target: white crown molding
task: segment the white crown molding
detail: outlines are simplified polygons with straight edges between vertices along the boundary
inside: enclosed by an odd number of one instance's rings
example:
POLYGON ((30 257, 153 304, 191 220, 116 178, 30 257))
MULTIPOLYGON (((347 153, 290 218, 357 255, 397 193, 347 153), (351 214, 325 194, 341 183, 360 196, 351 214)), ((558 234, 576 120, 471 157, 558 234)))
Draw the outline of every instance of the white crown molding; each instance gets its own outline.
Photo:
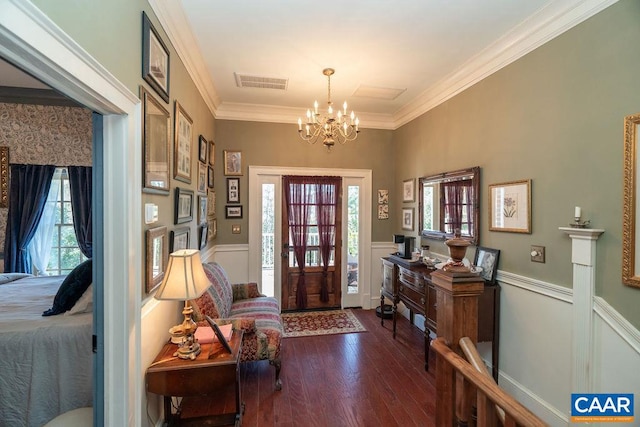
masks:
POLYGON ((198 48, 198 44, 190 29, 189 23, 186 17, 179 1, 149 0, 149 3, 172 44, 213 116, 216 117, 216 112, 220 103, 216 90, 198 48))
MULTIPOLYGON (((392 115, 359 113, 363 128, 388 129, 394 130, 427 112, 504 67, 613 4, 619 0, 557 0, 551 1, 534 15, 505 35, 413 100, 392 115)), ((288 108, 259 106, 252 104, 233 104, 221 103, 203 61, 196 48, 197 45, 179 1, 148 0, 173 45, 210 109, 215 118, 230 120, 269 122, 296 123, 299 112, 292 115, 286 112, 288 108)))
POLYGON ((520 58, 618 1, 619 0, 563 0, 549 3, 537 13, 513 29, 467 62, 461 67, 424 92, 418 97, 399 110, 394 116, 394 122, 396 129, 416 118, 520 58))

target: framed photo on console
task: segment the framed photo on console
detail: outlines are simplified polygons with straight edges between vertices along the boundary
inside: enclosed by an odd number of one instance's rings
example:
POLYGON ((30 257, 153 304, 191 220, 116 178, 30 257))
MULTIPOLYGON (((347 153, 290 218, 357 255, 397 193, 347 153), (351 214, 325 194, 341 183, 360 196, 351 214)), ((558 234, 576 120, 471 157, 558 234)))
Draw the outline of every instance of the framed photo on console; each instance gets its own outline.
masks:
POLYGON ((473 266, 482 268, 482 272, 480 274, 487 284, 494 284, 496 277, 498 263, 501 250, 478 246, 476 250, 473 266))

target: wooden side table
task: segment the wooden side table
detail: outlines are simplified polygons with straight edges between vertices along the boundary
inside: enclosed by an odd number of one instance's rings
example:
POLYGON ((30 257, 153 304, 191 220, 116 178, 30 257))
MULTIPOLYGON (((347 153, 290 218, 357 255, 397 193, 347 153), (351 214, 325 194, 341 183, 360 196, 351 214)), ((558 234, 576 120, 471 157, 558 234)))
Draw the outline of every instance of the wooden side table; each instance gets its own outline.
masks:
POLYGON ((231 425, 240 426, 244 409, 244 404, 241 400, 241 395, 239 371, 239 364, 243 331, 234 330, 230 343, 232 350, 231 354, 226 351, 220 343, 202 344, 201 354, 194 360, 185 360, 172 356, 178 347, 174 343, 167 343, 147 370, 146 375, 146 383, 147 391, 164 396, 164 410, 166 420, 169 426, 203 425, 212 426, 231 425), (235 412, 195 418, 180 419, 180 411, 172 414, 172 396, 180 397, 214 395, 217 391, 228 388, 231 384, 235 384, 235 412))

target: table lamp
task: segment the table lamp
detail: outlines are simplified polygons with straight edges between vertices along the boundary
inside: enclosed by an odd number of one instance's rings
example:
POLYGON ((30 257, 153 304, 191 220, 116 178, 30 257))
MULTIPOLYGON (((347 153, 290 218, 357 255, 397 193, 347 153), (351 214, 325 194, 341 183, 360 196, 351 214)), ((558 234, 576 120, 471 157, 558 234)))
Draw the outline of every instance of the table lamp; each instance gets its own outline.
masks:
POLYGON ((187 249, 174 252, 170 254, 168 265, 160 287, 155 296, 156 299, 165 300, 184 300, 184 308, 182 312, 184 319, 180 326, 184 333, 184 340, 174 355, 182 359, 189 359, 194 360, 200 352, 200 345, 195 338, 194 334, 197 329, 197 325, 192 318, 193 309, 188 301, 202 295, 210 285, 209 281, 203 269, 199 251, 195 249, 187 249))

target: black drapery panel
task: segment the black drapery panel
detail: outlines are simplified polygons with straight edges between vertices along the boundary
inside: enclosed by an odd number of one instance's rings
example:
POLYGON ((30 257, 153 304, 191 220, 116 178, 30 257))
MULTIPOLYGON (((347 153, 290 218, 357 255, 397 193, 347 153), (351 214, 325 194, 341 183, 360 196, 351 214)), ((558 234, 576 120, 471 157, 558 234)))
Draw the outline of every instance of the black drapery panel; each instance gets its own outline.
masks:
POLYGON ((9 205, 4 248, 4 272, 21 272, 28 273, 32 272, 31 260, 28 251, 28 246, 34 235, 41 218, 47 199, 53 175, 56 167, 52 165, 10 165, 10 182, 9 205))
POLYGON ((92 168, 83 166, 67 166, 69 178, 72 213, 75 233, 79 248, 85 257, 92 258, 92 168))

